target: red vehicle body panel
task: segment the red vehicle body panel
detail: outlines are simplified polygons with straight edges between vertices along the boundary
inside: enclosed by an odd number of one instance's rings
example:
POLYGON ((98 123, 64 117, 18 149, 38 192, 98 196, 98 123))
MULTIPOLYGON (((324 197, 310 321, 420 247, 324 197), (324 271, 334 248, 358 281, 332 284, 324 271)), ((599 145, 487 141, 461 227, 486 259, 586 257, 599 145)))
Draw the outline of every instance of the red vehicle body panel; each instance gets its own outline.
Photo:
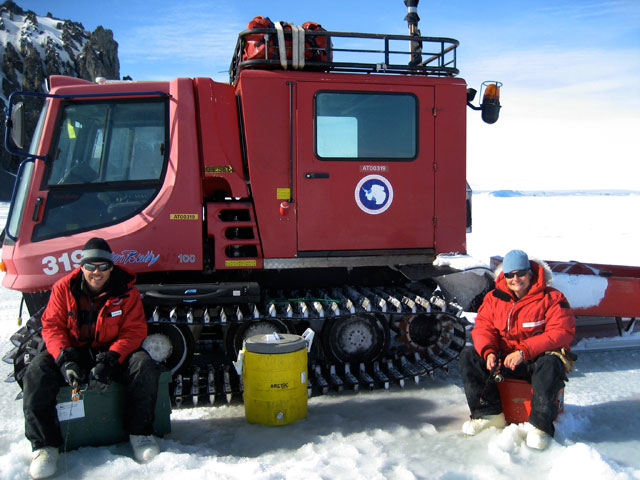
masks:
POLYGON ((225 191, 229 197, 244 198, 249 196, 247 185, 243 177, 243 172, 240 133, 236 103, 235 90, 232 86, 213 81, 207 78, 195 78, 194 82, 198 113, 198 130, 202 147, 200 152, 202 167, 203 189, 204 198, 210 198, 216 191, 225 191))
MULTIPOLYGON (((299 121, 298 126, 297 170, 298 194, 298 251, 326 250, 411 249, 433 248, 434 185, 433 116, 429 113, 433 108, 433 87, 423 87, 416 93, 419 111, 419 149, 417 157, 410 161, 367 161, 361 158, 350 161, 331 161, 318 159, 314 152, 314 123, 299 121), (379 214, 369 214, 357 206, 355 196, 359 182, 373 173, 389 182, 393 189, 393 198, 388 209, 379 214), (330 178, 305 178, 308 172, 325 172, 330 178)), ((326 88, 322 82, 299 82, 299 119, 313 118, 313 100, 315 92, 326 88)), ((364 86, 357 86, 347 80, 339 83, 332 81, 331 90, 351 90, 414 93, 410 88, 374 81, 364 86)))

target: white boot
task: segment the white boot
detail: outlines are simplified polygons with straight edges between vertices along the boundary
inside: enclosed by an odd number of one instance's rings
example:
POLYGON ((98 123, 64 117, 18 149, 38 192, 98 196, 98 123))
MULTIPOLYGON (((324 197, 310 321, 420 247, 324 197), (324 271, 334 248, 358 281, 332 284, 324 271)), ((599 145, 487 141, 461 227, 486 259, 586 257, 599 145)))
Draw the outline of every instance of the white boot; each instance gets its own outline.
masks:
POLYGON ((43 447, 32 452, 32 459, 29 470, 30 476, 34 479, 42 479, 54 475, 57 469, 57 460, 59 455, 57 447, 43 447))
POLYGON ((462 427, 462 432, 467 435, 472 436, 488 428, 493 427, 502 428, 506 426, 506 420, 503 413, 492 415, 486 415, 476 419, 472 419, 465 422, 462 427))
POLYGON ((546 449, 549 444, 551 440, 551 436, 545 432, 535 427, 527 422, 526 424, 526 445, 530 448, 540 450, 546 449))
POLYGON ((153 435, 146 436, 144 435, 130 435, 130 440, 134 453, 135 458, 138 462, 145 463, 151 461, 159 452, 159 448, 153 435))

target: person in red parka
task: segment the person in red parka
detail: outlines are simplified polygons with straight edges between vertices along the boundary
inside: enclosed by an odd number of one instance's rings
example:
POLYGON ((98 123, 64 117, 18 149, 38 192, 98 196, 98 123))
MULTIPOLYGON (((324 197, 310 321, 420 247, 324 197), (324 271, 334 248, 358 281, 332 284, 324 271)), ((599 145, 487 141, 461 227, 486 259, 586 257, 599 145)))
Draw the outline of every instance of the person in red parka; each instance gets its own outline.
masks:
POLYGON ((575 319, 568 301, 560 291, 549 286, 552 281, 552 272, 544 262, 530 261, 527 254, 520 250, 512 250, 505 255, 501 270, 497 276, 495 289, 486 295, 475 319, 475 325, 472 331, 473 347, 467 347, 460 353, 459 364, 466 397, 471 413, 471 419, 464 423, 462 429, 465 434, 474 435, 489 427, 504 427, 506 423, 496 383, 492 381, 498 372, 505 377, 527 380, 532 384, 533 392, 529 421, 520 427, 529 448, 545 449, 555 432, 553 422, 557 414, 556 398, 566 379, 565 366, 560 353, 563 347, 567 353, 575 333, 575 319))
POLYGON ((161 368, 141 346, 147 334, 146 320, 139 292, 134 286, 136 275, 122 267, 114 265, 112 251, 107 242, 100 238, 92 238, 83 247, 80 266, 54 284, 48 303, 41 317, 42 335, 46 348, 37 355, 27 367, 23 380, 23 409, 25 417, 25 435, 31 442, 33 451, 30 473, 33 478, 45 478, 55 473, 59 449, 63 443, 56 407, 56 397, 61 386, 68 384, 75 387, 86 382, 89 388, 103 390, 115 379, 127 386, 124 428, 129 433, 136 460, 143 462, 151 460, 159 451, 153 432, 154 414, 161 368))

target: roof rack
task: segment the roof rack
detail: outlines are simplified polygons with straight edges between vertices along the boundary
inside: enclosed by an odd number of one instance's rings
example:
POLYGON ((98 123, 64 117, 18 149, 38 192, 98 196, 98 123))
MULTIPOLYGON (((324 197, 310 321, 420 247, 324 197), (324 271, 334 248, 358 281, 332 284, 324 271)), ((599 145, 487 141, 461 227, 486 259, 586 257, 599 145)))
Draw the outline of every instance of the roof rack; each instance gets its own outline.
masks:
MULTIPOLYGON (((406 74, 453 77, 460 73, 456 66, 456 49, 460 42, 450 38, 386 34, 332 32, 321 30, 305 30, 305 35, 315 41, 305 41, 305 53, 304 70, 344 72, 396 74, 406 74), (327 38, 321 41, 318 36, 327 38), (419 61, 410 61, 417 57, 419 61), (316 46, 322 42, 323 47, 316 46)), ((275 28, 255 28, 240 32, 229 71, 231 84, 235 84, 241 71, 245 69, 294 69, 292 58, 292 30, 284 30, 285 48, 287 59, 280 60, 277 32, 275 28), (247 47, 254 47, 251 56, 247 52, 247 47)))

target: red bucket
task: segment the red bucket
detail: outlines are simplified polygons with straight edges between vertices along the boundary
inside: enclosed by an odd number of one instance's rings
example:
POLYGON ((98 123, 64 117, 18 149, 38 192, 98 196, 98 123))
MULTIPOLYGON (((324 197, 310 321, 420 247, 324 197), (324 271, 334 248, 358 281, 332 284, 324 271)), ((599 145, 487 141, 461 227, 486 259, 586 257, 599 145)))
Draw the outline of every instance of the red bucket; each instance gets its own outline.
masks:
MULTIPOLYGON (((530 383, 523 380, 513 379, 506 379, 497 383, 505 417, 508 423, 523 423, 528 421, 531 410, 531 400, 533 391, 530 383)), ((556 400, 559 414, 564 410, 564 387, 558 393, 556 400)))

